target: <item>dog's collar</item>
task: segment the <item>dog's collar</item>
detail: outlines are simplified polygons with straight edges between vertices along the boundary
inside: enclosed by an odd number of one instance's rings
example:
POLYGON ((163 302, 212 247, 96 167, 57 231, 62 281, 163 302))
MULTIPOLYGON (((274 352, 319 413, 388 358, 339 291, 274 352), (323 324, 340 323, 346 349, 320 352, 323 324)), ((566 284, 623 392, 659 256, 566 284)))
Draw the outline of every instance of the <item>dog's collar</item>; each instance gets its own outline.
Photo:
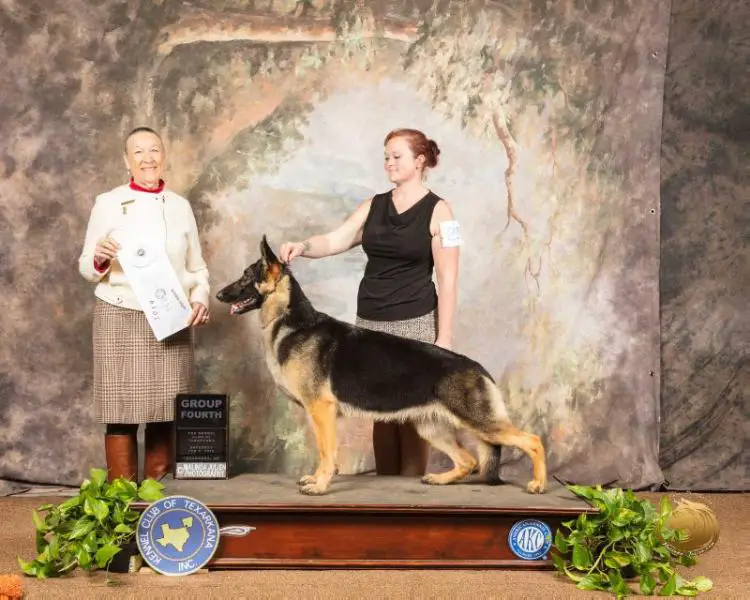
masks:
POLYGON ((152 189, 148 189, 141 186, 134 182, 134 180, 131 176, 129 187, 133 190, 141 192, 153 193, 156 194, 161 192, 164 190, 165 184, 164 180, 160 178, 159 184, 156 188, 152 189))

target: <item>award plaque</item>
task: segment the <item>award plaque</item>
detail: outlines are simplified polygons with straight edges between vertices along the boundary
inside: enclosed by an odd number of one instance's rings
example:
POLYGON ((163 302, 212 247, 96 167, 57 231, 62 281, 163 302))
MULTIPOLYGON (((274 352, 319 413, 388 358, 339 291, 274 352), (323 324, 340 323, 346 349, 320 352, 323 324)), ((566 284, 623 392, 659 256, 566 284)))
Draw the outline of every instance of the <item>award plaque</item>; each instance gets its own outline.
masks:
POLYGON ((229 475, 229 404, 227 395, 217 394, 177 394, 176 399, 175 412, 174 479, 227 479, 229 475))

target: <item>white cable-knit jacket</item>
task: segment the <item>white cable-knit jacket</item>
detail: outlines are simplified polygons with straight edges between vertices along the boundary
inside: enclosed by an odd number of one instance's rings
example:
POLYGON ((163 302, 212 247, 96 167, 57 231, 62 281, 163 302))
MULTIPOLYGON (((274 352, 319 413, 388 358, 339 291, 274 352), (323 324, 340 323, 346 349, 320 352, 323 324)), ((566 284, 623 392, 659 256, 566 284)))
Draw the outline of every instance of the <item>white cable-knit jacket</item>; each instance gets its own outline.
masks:
POLYGON ((156 236, 156 243, 164 243, 170 261, 190 302, 200 302, 208 308, 210 289, 208 268, 203 258, 194 214, 189 203, 186 199, 166 188, 157 194, 132 190, 129 185, 122 185, 96 197, 88 223, 83 247, 79 260, 79 271, 86 280, 97 284, 94 291, 96 297, 114 305, 137 310, 142 309, 118 261, 113 259, 105 272, 99 272, 94 266, 94 253, 97 242, 106 236, 122 230, 138 231, 140 235, 156 236), (162 219, 144 218, 144 212, 130 209, 138 202, 159 202, 161 210, 151 211, 147 214, 159 214, 162 219))

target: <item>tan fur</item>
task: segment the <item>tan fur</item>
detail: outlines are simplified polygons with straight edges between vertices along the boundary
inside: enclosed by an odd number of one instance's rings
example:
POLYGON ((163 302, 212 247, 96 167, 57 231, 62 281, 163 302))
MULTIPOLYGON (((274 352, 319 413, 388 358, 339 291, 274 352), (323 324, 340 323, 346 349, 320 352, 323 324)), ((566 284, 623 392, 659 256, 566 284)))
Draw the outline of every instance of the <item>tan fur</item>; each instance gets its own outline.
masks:
POLYGON ((282 316, 288 307, 290 291, 288 278, 279 279, 277 272, 274 277, 270 270, 265 280, 257 286, 258 291, 268 297, 261 309, 261 326, 265 328, 279 317, 282 316))
POLYGON ((451 425, 455 427, 463 427, 462 422, 458 419, 444 407, 436 402, 435 404, 426 406, 414 407, 386 413, 372 411, 368 411, 345 405, 341 405, 341 412, 343 416, 352 417, 363 418, 375 421, 404 423, 410 421, 416 424, 421 422, 432 423, 439 422, 451 425))
POLYGON ((546 488, 546 473, 545 452, 539 436, 521 431, 510 423, 502 394, 492 381, 475 373, 455 376, 445 384, 450 389, 480 393, 480 380, 491 393, 491 407, 481 430, 467 425, 437 401, 433 404, 385 413, 361 410, 338 402, 332 391, 330 381, 322 377, 315 359, 316 348, 314 339, 294 348, 284 365, 280 365, 277 358, 279 346, 291 331, 281 327, 274 345, 271 339, 272 326, 288 309, 290 294, 289 278, 283 277, 277 264, 267 268, 266 278, 256 288, 267 297, 261 308, 261 325, 265 339, 267 365, 276 383, 305 408, 315 435, 319 455, 318 466, 313 474, 302 477, 299 481, 301 493, 314 495, 326 493, 336 469, 337 444, 336 433, 336 414, 364 417, 374 420, 413 422, 420 436, 452 460, 454 467, 446 473, 427 473, 422 480, 426 483, 440 485, 450 484, 469 476, 478 465, 482 476, 487 477, 487 468, 493 445, 516 446, 531 458, 533 465, 533 478, 527 486, 528 493, 543 493, 546 488), (460 429, 466 429, 473 432, 477 439, 478 457, 476 458, 460 444, 455 433, 460 429))
POLYGON ((489 434, 475 430, 475 434, 480 438, 491 444, 517 447, 529 456, 533 465, 533 477, 526 490, 530 493, 542 493, 546 488, 547 481, 545 451, 540 438, 536 435, 522 431, 507 421, 497 423, 497 428, 489 434))
POLYGON ((284 386, 288 393, 304 402, 310 401, 318 396, 320 392, 315 386, 315 381, 311 375, 309 362, 304 351, 295 351, 284 366, 280 369, 282 378, 284 382, 284 386))
POLYGON ((429 423, 418 423, 416 427, 418 433, 422 437, 436 449, 443 452, 452 460, 454 467, 448 472, 436 474, 428 473, 422 478, 422 482, 438 485, 450 484, 460 480, 471 474, 478 462, 472 454, 462 447, 456 436, 456 429, 445 424, 437 422, 429 423))
POLYGON ((319 461, 318 466, 314 474, 303 477, 299 481, 301 492, 310 495, 316 495, 325 493, 336 470, 337 443, 336 428, 337 401, 327 388, 316 398, 305 403, 305 407, 308 413, 316 439, 319 452, 319 461))

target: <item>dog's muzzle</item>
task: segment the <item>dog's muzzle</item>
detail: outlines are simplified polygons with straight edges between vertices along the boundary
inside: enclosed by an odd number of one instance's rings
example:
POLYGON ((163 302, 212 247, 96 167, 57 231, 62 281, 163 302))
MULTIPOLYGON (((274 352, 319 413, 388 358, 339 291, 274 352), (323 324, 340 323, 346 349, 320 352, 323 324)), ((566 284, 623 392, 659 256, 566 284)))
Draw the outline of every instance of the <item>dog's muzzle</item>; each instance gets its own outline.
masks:
POLYGON ((247 299, 241 300, 230 304, 230 314, 234 315, 238 315, 248 311, 255 307, 256 303, 256 298, 249 298, 247 299))

